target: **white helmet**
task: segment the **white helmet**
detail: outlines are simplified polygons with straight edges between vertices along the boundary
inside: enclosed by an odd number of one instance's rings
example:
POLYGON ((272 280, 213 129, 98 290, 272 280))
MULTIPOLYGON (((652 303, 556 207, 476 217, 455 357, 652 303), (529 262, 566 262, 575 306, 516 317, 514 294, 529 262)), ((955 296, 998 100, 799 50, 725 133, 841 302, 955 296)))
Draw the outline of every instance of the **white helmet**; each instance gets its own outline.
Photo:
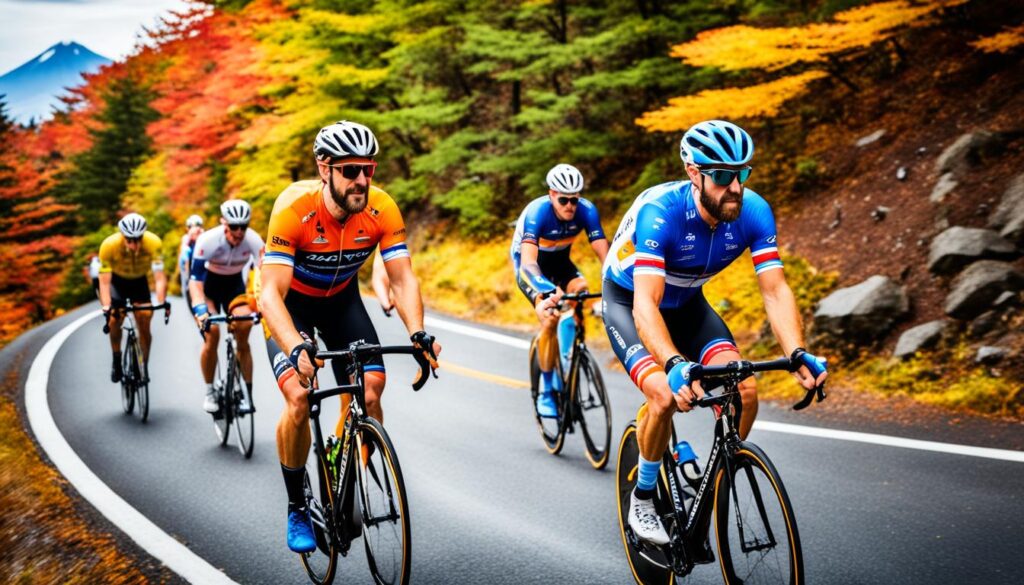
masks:
POLYGON ((224 201, 220 208, 222 217, 226 220, 229 225, 240 225, 249 223, 251 216, 251 205, 244 200, 236 199, 224 201))
POLYGON ((549 188, 560 193, 572 194, 579 193, 584 188, 584 180, 582 174, 578 169, 571 165, 562 163, 555 166, 548 173, 546 179, 549 188))
POLYGON ((313 152, 317 160, 327 160, 335 158, 356 157, 372 157, 377 154, 379 149, 377 141, 372 131, 364 125, 353 122, 343 120, 325 127, 320 130, 315 139, 313 152))
POLYGON ((198 227, 202 227, 204 223, 203 218, 198 215, 194 214, 189 216, 185 223, 187 228, 198 227))
POLYGON ((139 213, 129 213, 122 218, 118 223, 119 230, 125 238, 140 238, 145 232, 147 228, 147 222, 139 213))

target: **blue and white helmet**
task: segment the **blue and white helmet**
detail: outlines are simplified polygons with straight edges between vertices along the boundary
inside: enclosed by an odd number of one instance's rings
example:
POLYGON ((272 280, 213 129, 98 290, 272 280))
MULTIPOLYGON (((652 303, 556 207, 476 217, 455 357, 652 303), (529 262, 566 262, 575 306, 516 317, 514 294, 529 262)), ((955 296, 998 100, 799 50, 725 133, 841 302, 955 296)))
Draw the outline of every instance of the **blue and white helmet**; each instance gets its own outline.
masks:
POLYGON ((374 157, 378 152, 379 148, 378 143, 372 131, 364 125, 357 123, 343 120, 336 123, 326 126, 319 131, 314 142, 314 154, 317 159, 323 161, 337 158, 356 157, 374 157))
POLYGON ((569 194, 573 194, 581 192, 584 186, 584 179, 582 173, 575 167, 571 165, 562 163, 557 165, 550 169, 546 177, 546 181, 550 189, 562 193, 569 194))
POLYGON ((195 213, 187 218, 185 224, 187 228, 198 227, 203 227, 204 219, 195 213))
POLYGON ((244 200, 236 199, 224 201, 220 208, 222 217, 226 220, 229 225, 237 225, 248 224, 251 218, 251 205, 244 200))
POLYGON ((133 239, 142 237, 147 228, 147 222, 140 214, 132 212, 126 215, 117 223, 120 231, 124 237, 133 239))
POLYGON ((710 120, 696 124, 687 130, 680 142, 680 155, 684 163, 700 166, 709 165, 745 165, 751 160, 754 150, 753 140, 746 131, 734 124, 719 120, 710 120))

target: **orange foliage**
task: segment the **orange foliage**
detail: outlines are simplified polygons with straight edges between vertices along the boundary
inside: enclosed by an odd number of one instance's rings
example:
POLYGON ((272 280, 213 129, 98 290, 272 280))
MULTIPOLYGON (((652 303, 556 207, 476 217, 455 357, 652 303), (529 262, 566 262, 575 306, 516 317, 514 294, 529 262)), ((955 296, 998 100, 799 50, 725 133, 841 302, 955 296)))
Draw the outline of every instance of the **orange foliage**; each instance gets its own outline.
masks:
POLYGON ((1000 53, 1008 53, 1020 45, 1024 44, 1024 24, 1019 26, 1005 29, 1005 30, 993 36, 985 37, 969 44, 977 49, 987 53, 999 52, 1000 53))

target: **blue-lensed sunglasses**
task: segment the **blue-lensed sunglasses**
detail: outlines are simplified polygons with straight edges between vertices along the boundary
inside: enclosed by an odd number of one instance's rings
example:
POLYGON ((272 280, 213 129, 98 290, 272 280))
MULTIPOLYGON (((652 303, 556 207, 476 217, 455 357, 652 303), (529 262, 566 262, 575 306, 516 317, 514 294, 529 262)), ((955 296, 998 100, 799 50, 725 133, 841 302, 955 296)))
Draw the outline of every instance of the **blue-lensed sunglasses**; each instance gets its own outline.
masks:
POLYGON ((740 184, 745 183, 753 170, 749 165, 745 167, 737 170, 725 169, 709 169, 699 168, 699 172, 704 175, 709 177, 717 186, 729 186, 737 177, 740 184))

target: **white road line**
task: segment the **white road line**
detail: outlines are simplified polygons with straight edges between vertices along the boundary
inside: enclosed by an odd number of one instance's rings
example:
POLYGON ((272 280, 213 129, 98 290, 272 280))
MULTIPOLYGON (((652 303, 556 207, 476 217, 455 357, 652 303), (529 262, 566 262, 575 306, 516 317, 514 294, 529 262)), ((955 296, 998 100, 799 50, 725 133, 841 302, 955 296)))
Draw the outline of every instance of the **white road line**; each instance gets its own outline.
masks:
POLYGON ((902 438, 876 434, 821 428, 758 420, 754 423, 754 428, 760 430, 825 438, 936 452, 985 458, 1024 463, 1024 452, 1018 451, 968 446, 957 444, 902 438))
POLYGON ((187 581, 206 584, 230 584, 235 582, 166 533, 120 497, 97 477, 76 454, 59 431, 49 409, 47 395, 50 368, 62 344, 81 326, 102 313, 97 310, 88 313, 63 328, 44 345, 32 363, 25 389, 26 408, 32 432, 48 456, 79 493, 109 520, 145 550, 187 581))
POLYGON ((424 320, 425 325, 458 333, 465 335, 499 343, 518 349, 528 350, 530 345, 529 341, 511 336, 474 327, 427 315, 424 320))

